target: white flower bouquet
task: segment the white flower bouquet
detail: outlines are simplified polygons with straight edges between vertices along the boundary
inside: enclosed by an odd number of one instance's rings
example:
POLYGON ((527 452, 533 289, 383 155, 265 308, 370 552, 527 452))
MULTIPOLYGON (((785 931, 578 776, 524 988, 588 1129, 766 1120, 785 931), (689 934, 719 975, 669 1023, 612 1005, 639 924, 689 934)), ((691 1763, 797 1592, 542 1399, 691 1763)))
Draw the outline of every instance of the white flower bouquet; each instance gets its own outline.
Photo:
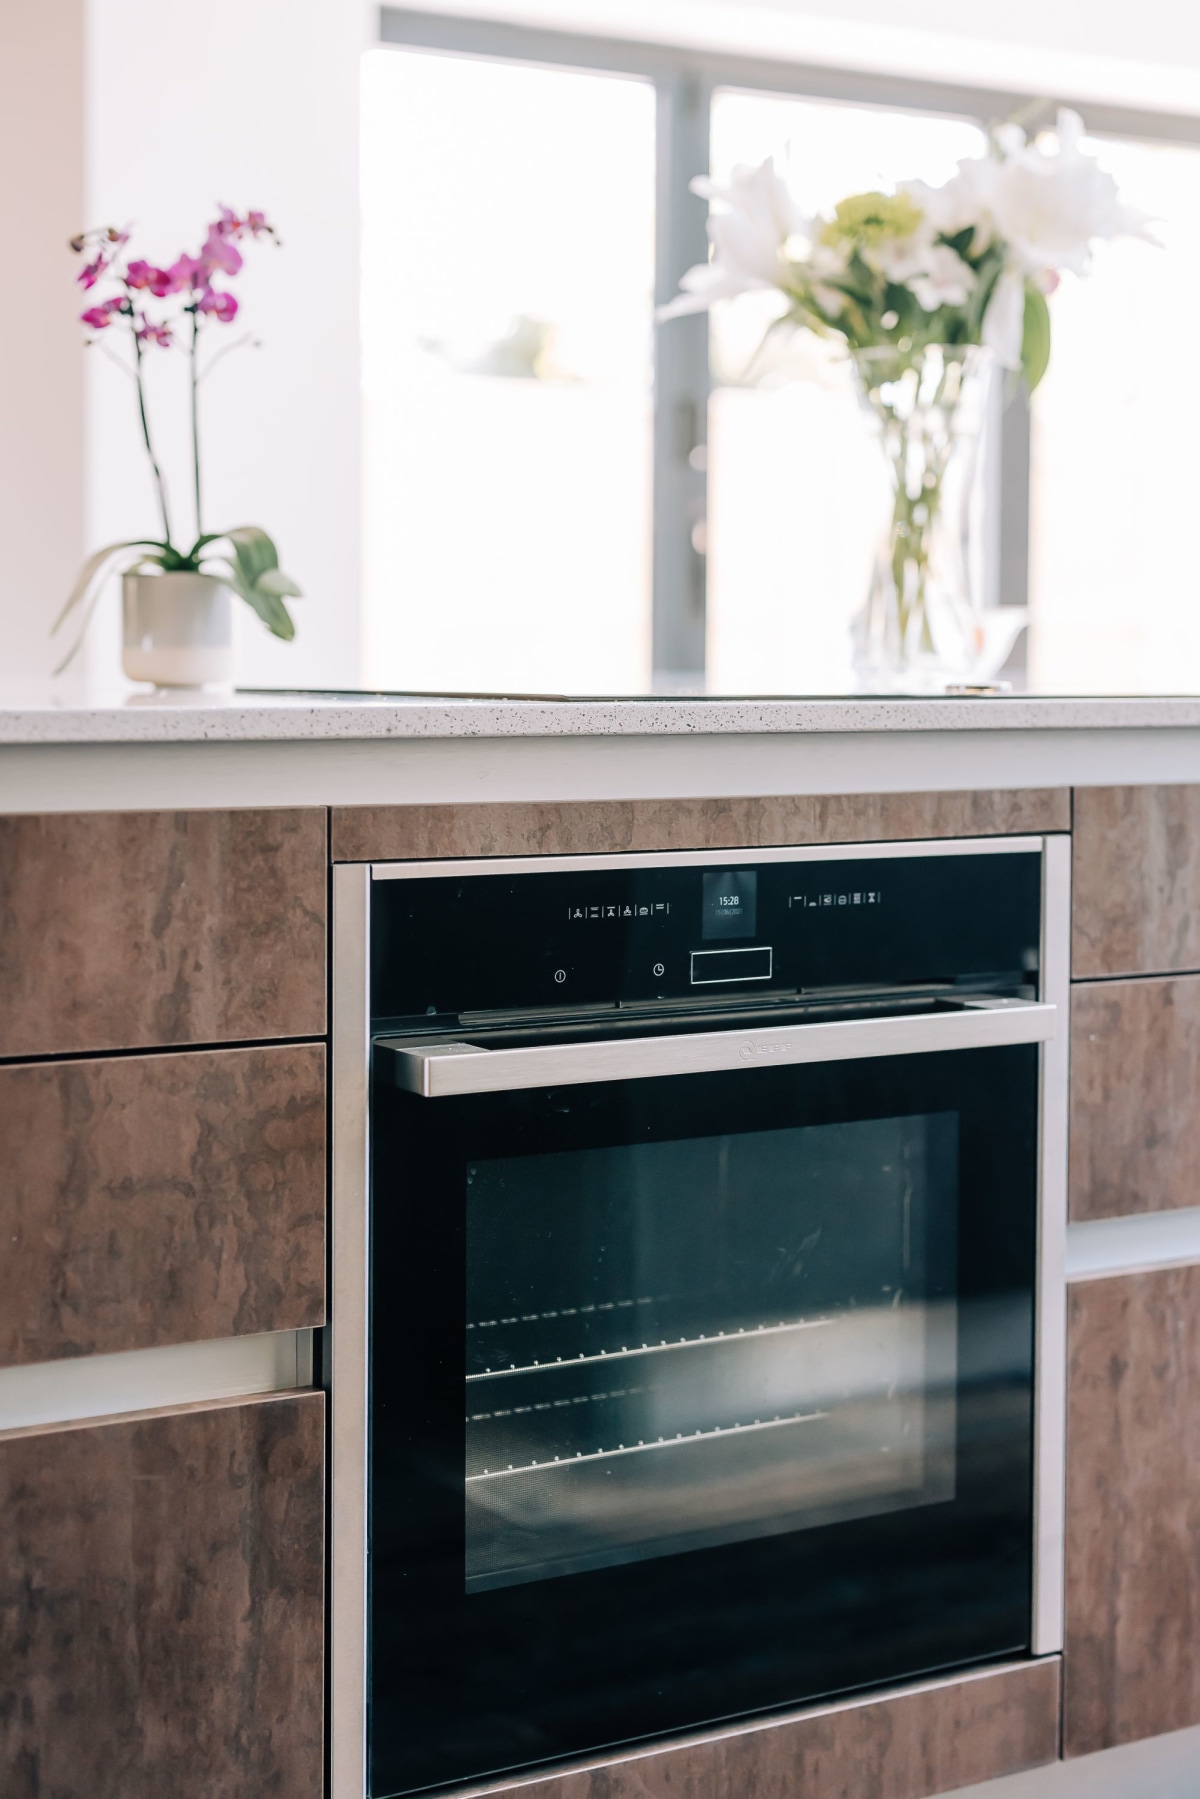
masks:
POLYGON ((893 502, 854 639, 860 682, 869 687, 933 686, 990 679, 1002 665, 1026 616, 1014 607, 984 612, 971 590, 970 496, 984 405, 982 389, 990 361, 1022 374, 1031 392, 1045 374, 1050 352, 1049 296, 1064 271, 1087 274, 1094 244, 1124 234, 1148 236, 1144 217, 1122 203, 1115 182, 1081 146, 1082 122, 1075 113, 1060 110, 1055 130, 1029 138, 1018 124, 995 128, 988 155, 965 159, 942 187, 904 181, 893 193, 867 192, 846 196, 825 217, 805 217, 770 159, 757 168, 737 167, 727 187, 701 179, 692 188, 710 201, 711 259, 684 274, 680 295, 659 312, 669 319, 754 290, 775 290, 785 302, 770 331, 792 325, 841 345, 850 357, 862 401, 881 437, 889 468, 893 502))
POLYGON ((1074 112, 1059 111, 1055 131, 1029 139, 1018 124, 994 129, 990 154, 960 161, 956 174, 940 188, 909 180, 892 193, 870 192, 847 196, 823 219, 803 216, 770 158, 758 168, 737 167, 727 188, 701 178, 692 188, 710 201, 711 260, 684 274, 681 294, 660 311, 663 318, 696 311, 755 289, 776 289, 788 303, 780 319, 842 341, 853 351, 888 346, 906 353, 931 345, 984 345, 1006 368, 1023 370, 1031 390, 1038 384, 1049 360, 1050 324, 1046 300, 1063 270, 1087 274, 1094 243, 1124 234, 1147 236, 1145 218, 1121 202, 1115 181, 1080 146, 1082 122, 1074 112))

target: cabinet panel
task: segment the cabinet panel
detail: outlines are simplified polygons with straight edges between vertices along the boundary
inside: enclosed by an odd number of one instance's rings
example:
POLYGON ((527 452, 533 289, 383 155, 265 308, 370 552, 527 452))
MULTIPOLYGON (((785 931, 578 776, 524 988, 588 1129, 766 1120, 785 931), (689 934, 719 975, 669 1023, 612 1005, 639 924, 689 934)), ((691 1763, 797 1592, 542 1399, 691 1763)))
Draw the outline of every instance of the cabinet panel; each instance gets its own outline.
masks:
POLYGON ((600 1760, 569 1770, 488 1787, 492 1799, 661 1799, 867 1799, 918 1799, 1051 1762, 1058 1754, 1059 1664, 1056 1657, 881 1697, 750 1724, 653 1748, 616 1760, 600 1760))
POLYGON ((1064 1753, 1073 1756, 1200 1723, 1200 1326, 1200 1265, 1075 1284, 1069 1297, 1069 1344, 1064 1753))
POLYGON ((1071 1000, 1070 1217, 1077 1221, 1200 1206, 1200 976, 1164 979, 1120 980, 1073 986, 1071 1000))
POLYGON ((1061 831, 1070 829, 1070 795, 1065 789, 983 792, 620 801, 343 807, 333 809, 331 827, 332 856, 339 861, 733 848, 1061 831))
POLYGON ((326 813, 318 809, 263 811, 124 813, 0 817, 0 1058, 320 1035, 325 1031, 326 949, 326 813))
POLYGON ((1076 978, 1200 970, 1200 785, 1076 788, 1074 796, 1073 900, 1073 974, 1076 978))
POLYGON ((324 1317, 325 1241, 325 1048, 320 1043, 0 1066, 0 1366, 319 1325, 324 1317))
POLYGON ((321 1799, 323 1752, 323 1395, 309 1393, 0 1437, 0 1654, 6 1703, 0 1703, 0 1752, 5 1799, 98 1799, 321 1799))

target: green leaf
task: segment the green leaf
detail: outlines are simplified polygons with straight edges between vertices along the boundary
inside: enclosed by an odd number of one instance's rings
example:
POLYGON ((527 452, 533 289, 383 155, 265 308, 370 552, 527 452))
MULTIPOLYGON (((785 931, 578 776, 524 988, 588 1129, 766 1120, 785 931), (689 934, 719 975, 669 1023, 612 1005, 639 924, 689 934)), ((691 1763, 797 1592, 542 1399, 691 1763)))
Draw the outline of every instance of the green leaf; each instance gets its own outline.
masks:
POLYGON ((953 249, 963 260, 969 260, 968 256, 975 234, 976 227, 973 223, 952 234, 939 233, 940 241, 953 249))
POLYGON ((295 638, 295 624, 281 598, 264 592, 258 588, 247 588, 238 581, 235 588, 251 606, 271 633, 281 640, 290 641, 295 638))
POLYGON ((159 560, 165 572, 199 572, 199 562, 192 552, 181 552, 168 547, 159 560))
POLYGON ((78 578, 51 630, 51 636, 56 633, 76 606, 85 599, 92 584, 108 571, 108 565, 121 551, 138 548, 148 548, 167 551, 170 547, 159 540, 140 539, 136 540, 125 540, 108 545, 94 553, 83 565, 78 578))
POLYGON ((233 556, 229 562, 220 562, 221 575, 235 592, 249 604, 269 630, 282 640, 289 641, 296 635, 294 623, 283 601, 285 596, 301 596, 301 588, 279 568, 277 548, 269 535, 258 526, 242 526, 225 532, 200 536, 189 554, 197 565, 209 544, 227 543, 233 556))
POLYGON ((249 604, 272 634, 285 641, 291 641, 295 635, 295 625, 281 598, 257 585, 247 582, 237 561, 219 564, 216 573, 242 598, 249 604))
POLYGON ((259 527, 245 526, 235 528, 223 534, 232 546, 239 569, 249 585, 253 586, 261 574, 280 565, 275 544, 268 534, 259 527))
POLYGON ((285 596, 302 597, 302 590, 294 580, 279 568, 265 570, 259 575, 255 584, 257 590, 281 597, 285 596))
POLYGON ((1025 306, 1021 356, 1021 365, 1030 393, 1035 390, 1045 373, 1049 362, 1051 329, 1049 311, 1045 294, 1033 281, 1027 281, 1025 288, 1025 306))
POLYGON ((978 268, 976 283, 968 300, 966 312, 966 341, 978 344, 981 340, 983 319, 1004 266, 1002 256, 987 258, 978 268))
POLYGON ((271 633, 282 640, 289 641, 295 637, 295 626, 282 600, 278 597, 246 584, 236 571, 233 576, 232 584, 235 590, 253 609, 271 633))

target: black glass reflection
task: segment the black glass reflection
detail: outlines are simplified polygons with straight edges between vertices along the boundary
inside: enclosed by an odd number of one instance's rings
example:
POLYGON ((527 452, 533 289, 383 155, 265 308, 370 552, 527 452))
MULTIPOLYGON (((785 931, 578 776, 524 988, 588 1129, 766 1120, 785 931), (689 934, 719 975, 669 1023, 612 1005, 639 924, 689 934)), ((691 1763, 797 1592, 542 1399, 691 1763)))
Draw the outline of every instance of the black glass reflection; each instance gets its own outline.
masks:
POLYGON ((371 1440, 371 1793, 378 1799, 1013 1652, 1028 1647, 1031 1567, 1032 1291, 1036 1240, 1036 1046, 848 1064, 777 1068, 429 1102, 382 1087, 375 1093, 371 1440), (518 1463, 609 1450, 671 1418, 680 1448, 660 1455, 614 1457, 585 1474, 518 1473, 518 1463), (830 1414, 757 1432, 757 1442, 792 1440, 794 1455, 748 1449, 754 1432, 724 1435, 756 1398, 760 1411, 830 1414), (514 1462, 512 1498, 499 1503, 465 1475, 493 1468, 489 1456, 514 1462), (651 1335, 703 1342, 659 1354, 682 1372, 645 1377, 651 1335), (792 1327, 831 1318, 806 1331, 803 1357, 781 1349, 792 1327), (642 1334, 617 1323, 645 1313, 642 1334))
POLYGON ((941 1113, 473 1162, 467 1166, 466 1590, 476 1591, 771 1535, 954 1497, 955 1302, 951 1296, 957 1233, 957 1117, 941 1113))
POLYGON ((997 992, 1036 975, 1041 907, 1041 856, 1035 852, 937 856, 762 864, 716 869, 685 866, 375 881, 371 896, 372 1014, 378 1020, 484 1013, 541 1006, 573 1007, 691 996, 693 952, 720 953, 720 942, 771 945, 769 967, 759 957, 747 964, 747 978, 768 977, 758 995, 849 985, 947 982, 984 977, 997 992))

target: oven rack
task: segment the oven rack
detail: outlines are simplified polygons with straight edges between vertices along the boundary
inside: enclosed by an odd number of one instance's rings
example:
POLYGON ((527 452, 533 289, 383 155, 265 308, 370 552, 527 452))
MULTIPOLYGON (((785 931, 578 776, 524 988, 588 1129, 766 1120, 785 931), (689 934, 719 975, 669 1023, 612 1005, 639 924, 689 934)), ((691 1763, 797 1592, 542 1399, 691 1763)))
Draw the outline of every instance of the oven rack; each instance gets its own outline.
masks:
POLYGON ((575 1356, 558 1356, 552 1361, 535 1360, 527 1364, 514 1364, 505 1368, 487 1369, 466 1375, 467 1384, 612 1362, 635 1357, 723 1344, 728 1345, 828 1326, 837 1321, 833 1317, 823 1317, 776 1324, 701 1334, 693 1338, 665 1339, 656 1344, 647 1343, 591 1353, 581 1352, 575 1356))
POLYGON ((560 1399, 504 1408, 482 1413, 467 1414, 465 1421, 470 1424, 555 1410, 571 1409, 577 1406, 604 1403, 642 1395, 651 1389, 638 1385, 573 1396, 560 1399))
POLYGON ((486 1470, 465 1476, 466 1485, 557 1469, 561 1471, 595 1461, 606 1461, 653 1451, 682 1447, 696 1442, 764 1432, 817 1421, 830 1417, 829 1411, 820 1410, 787 1416, 698 1430, 629 1445, 619 1444, 616 1448, 574 1453, 563 1457, 556 1456, 546 1461, 536 1461, 495 1470, 486 1470))
MULTIPOLYGON (((681 1300, 679 1295, 662 1294, 595 1302, 576 1306, 565 1306, 540 1312, 522 1313, 490 1319, 468 1321, 465 1328, 469 1331, 528 1323, 535 1323, 626 1310, 638 1306, 678 1304, 681 1300)), ((682 1296, 695 1304, 695 1296, 682 1296)))

